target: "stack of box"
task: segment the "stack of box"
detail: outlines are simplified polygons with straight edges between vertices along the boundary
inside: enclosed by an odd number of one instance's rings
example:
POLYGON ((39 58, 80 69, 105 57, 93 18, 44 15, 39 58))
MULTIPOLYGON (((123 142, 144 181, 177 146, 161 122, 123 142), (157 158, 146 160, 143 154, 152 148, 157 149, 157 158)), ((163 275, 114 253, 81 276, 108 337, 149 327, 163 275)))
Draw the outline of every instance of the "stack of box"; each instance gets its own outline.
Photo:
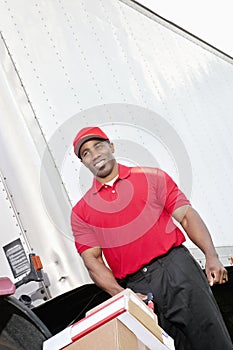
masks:
POLYGON ((121 350, 171 350, 175 349, 173 340, 163 330, 158 324, 156 315, 148 307, 136 294, 129 289, 127 289, 111 298, 88 312, 86 317, 44 342, 43 350, 58 350, 62 349, 67 350, 121 350))

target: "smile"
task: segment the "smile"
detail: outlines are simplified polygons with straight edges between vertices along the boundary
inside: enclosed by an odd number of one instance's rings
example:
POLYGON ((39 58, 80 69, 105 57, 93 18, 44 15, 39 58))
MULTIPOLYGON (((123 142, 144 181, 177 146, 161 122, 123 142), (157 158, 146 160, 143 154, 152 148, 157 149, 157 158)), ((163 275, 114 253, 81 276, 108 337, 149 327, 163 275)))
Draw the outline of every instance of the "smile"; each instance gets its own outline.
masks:
POLYGON ((94 164, 95 168, 99 168, 98 169, 102 167, 105 163, 105 161, 103 160, 100 161, 94 164))

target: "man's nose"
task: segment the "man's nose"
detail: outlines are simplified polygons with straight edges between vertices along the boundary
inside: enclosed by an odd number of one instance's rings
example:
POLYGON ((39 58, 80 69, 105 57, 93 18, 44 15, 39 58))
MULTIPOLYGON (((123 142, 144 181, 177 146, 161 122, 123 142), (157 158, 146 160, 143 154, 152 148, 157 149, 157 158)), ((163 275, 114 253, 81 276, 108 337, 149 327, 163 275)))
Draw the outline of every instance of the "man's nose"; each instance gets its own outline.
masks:
POLYGON ((100 157, 100 152, 98 151, 99 150, 93 149, 91 153, 93 162, 94 160, 98 159, 99 155, 100 157))

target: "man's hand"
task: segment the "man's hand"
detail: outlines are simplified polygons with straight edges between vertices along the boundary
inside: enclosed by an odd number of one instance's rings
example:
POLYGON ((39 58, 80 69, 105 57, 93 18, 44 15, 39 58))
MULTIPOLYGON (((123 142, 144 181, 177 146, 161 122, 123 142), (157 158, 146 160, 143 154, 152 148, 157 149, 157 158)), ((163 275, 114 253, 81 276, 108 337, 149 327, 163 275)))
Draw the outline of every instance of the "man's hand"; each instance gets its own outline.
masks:
POLYGON ((228 273, 227 271, 222 264, 217 256, 213 256, 209 257, 206 257, 206 261, 205 270, 208 281, 210 286, 213 286, 213 284, 222 284, 228 281, 228 273))
POLYGON ((136 294, 140 299, 144 301, 145 300, 147 300, 147 295, 142 294, 140 293, 136 293, 136 294))

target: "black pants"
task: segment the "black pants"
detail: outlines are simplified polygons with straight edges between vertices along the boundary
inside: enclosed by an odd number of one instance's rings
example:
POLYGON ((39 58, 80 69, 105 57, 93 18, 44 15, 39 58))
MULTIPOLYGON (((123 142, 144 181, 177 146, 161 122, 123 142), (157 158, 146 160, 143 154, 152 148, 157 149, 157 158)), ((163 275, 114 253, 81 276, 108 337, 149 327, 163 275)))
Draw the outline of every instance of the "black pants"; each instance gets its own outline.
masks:
POLYGON ((176 350, 232 350, 233 348, 231 340, 205 275, 186 247, 182 246, 174 248, 166 255, 157 259, 152 263, 127 278, 126 282, 126 286, 135 292, 139 292, 145 294, 152 292, 154 297, 155 307, 155 311, 158 316, 160 325, 175 341, 176 350))

